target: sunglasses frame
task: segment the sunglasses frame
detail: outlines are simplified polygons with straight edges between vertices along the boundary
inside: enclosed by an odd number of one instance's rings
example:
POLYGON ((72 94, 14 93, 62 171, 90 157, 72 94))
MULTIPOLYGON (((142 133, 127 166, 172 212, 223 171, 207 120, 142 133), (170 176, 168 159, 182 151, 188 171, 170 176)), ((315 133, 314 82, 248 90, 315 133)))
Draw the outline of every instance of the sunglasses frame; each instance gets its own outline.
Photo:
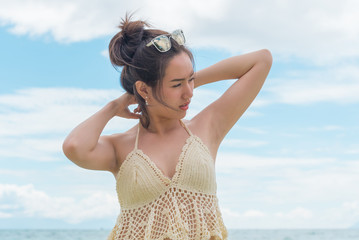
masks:
POLYGON ((181 29, 177 29, 170 34, 166 34, 160 35, 152 39, 146 46, 149 47, 152 45, 154 45, 156 49, 160 52, 166 52, 170 50, 172 46, 170 38, 174 39, 179 45, 184 45, 186 41, 185 37, 182 30, 181 29), (168 48, 165 48, 165 49, 157 44, 158 43, 162 41, 165 41, 166 45, 168 45, 168 48), (180 38, 177 37, 180 36, 180 38))

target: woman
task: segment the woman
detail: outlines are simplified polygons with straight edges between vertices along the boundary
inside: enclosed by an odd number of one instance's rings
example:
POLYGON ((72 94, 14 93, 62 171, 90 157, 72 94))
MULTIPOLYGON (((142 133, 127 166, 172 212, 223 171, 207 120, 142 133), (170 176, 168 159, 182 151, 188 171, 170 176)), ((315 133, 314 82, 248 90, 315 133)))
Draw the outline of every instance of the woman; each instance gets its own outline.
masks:
POLYGON ((216 196, 216 184, 214 167, 217 151, 222 140, 255 98, 262 86, 271 66, 272 58, 269 51, 263 50, 226 59, 214 65, 195 73, 193 69, 193 58, 191 52, 185 47, 185 38, 181 30, 177 30, 171 34, 160 30, 150 29, 144 21, 132 21, 127 16, 122 23, 120 32, 114 36, 109 45, 110 58, 113 65, 117 67, 123 67, 121 74, 121 81, 126 93, 111 102, 75 128, 64 141, 63 150, 67 157, 79 166, 89 169, 111 171, 115 177, 121 212, 109 239, 145 239, 149 240, 162 239, 227 239, 227 231, 223 223, 216 196), (237 79, 221 97, 205 108, 189 121, 182 120, 185 116, 193 95, 193 89, 199 86, 225 79, 237 79), (114 116, 139 119, 139 123, 126 132, 107 136, 101 135, 104 127, 114 116), (132 113, 127 107, 132 104, 139 104, 132 113))

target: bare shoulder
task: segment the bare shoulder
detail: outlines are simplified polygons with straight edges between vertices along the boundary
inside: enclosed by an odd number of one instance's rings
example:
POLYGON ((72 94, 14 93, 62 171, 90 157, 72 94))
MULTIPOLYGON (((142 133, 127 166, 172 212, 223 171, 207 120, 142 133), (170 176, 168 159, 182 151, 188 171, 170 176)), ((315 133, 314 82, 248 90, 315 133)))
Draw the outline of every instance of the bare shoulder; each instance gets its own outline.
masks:
POLYGON ((207 127, 208 122, 202 120, 204 120, 204 119, 200 117, 199 118, 198 115, 196 116, 190 120, 186 120, 184 119, 182 120, 184 124, 188 127, 193 134, 197 136, 202 138, 206 138, 207 137, 208 129, 208 125, 207 127))
POLYGON ((116 159, 118 168, 117 171, 118 171, 123 162, 126 158, 129 153, 134 149, 138 126, 138 124, 136 124, 136 125, 127 131, 126 132, 114 134, 106 136, 113 146, 115 151, 116 159))
MULTIPOLYGON (((208 118, 205 117, 206 112, 202 110, 201 114, 196 115, 195 117, 190 120, 183 120, 183 121, 193 134, 200 138, 204 144, 208 147, 213 157, 215 158, 217 153, 218 147, 219 147, 217 141, 215 141, 213 132, 211 128, 211 123, 208 118)), ((206 116, 210 118, 210 115, 206 116)))

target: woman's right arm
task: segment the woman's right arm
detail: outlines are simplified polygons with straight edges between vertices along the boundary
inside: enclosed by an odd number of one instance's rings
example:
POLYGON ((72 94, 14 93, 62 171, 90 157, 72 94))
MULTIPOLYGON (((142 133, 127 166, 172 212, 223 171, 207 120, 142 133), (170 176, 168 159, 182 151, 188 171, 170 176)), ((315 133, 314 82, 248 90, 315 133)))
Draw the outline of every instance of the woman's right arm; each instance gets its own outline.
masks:
POLYGON ((134 96, 126 93, 120 97, 110 102, 100 110, 72 130, 63 143, 63 150, 66 156, 77 165, 84 168, 96 170, 106 170, 114 173, 118 167, 115 151, 115 149, 109 136, 101 136, 102 131, 106 125, 114 116, 118 116, 126 118, 137 118, 140 116, 129 111, 128 106, 136 103, 134 96))

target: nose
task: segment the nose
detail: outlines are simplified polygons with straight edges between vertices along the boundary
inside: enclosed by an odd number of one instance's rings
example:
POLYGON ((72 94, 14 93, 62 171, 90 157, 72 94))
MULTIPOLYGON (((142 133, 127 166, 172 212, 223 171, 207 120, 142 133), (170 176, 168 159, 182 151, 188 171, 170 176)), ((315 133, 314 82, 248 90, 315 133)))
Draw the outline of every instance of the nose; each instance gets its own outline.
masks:
POLYGON ((183 97, 184 99, 188 99, 192 98, 193 94, 193 90, 194 86, 193 81, 189 82, 190 81, 185 81, 187 82, 183 85, 185 85, 183 89, 183 97))

